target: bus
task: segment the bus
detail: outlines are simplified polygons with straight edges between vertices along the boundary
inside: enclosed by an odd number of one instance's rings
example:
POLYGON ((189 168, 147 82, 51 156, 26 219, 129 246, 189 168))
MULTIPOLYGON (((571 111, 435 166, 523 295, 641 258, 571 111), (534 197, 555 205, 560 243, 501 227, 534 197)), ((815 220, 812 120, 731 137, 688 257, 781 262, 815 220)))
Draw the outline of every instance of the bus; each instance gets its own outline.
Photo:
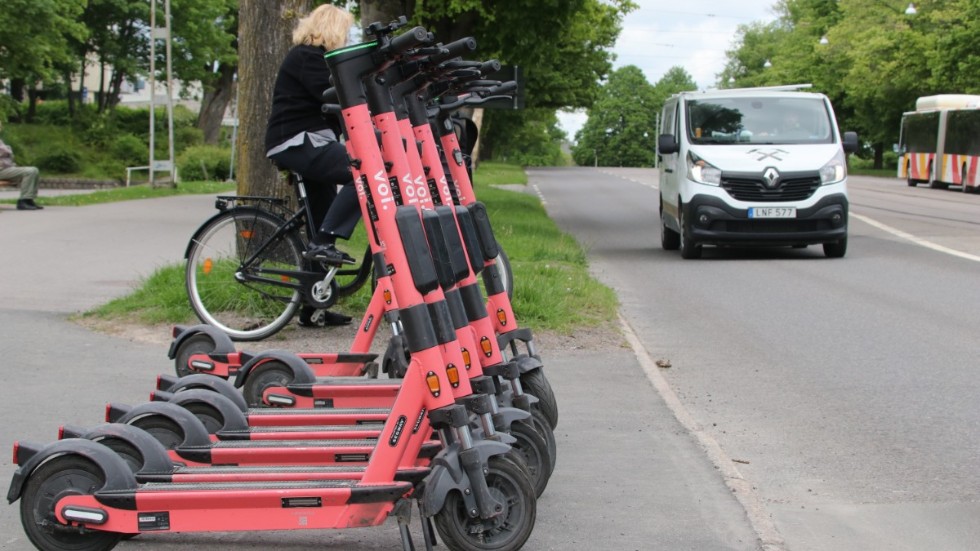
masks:
POLYGON ((915 111, 903 113, 898 148, 898 177, 906 179, 908 186, 913 187, 920 183, 927 183, 934 188, 947 188, 951 185, 961 186, 963 191, 968 193, 978 191, 978 166, 980 162, 980 95, 944 94, 917 98, 915 111))

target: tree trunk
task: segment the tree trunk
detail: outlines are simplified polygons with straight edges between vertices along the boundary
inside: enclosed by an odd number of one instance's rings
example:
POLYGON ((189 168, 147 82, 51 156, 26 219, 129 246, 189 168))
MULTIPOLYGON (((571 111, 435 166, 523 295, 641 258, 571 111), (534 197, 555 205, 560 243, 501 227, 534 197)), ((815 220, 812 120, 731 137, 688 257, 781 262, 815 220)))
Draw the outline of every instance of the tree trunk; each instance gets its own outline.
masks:
POLYGON ((218 69, 218 76, 213 85, 206 89, 203 97, 198 119, 195 126, 203 131, 204 143, 217 146, 220 138, 221 122, 234 94, 234 76, 238 66, 221 63, 218 69))
POLYGON ((878 142, 873 145, 874 153, 874 160, 873 169, 883 169, 884 143, 878 142))
POLYGON ((236 169, 238 194, 280 196, 286 195, 286 187, 278 185, 278 173, 265 155, 264 137, 271 106, 273 88, 279 65, 291 45, 291 34, 297 20, 310 11, 311 0, 241 0, 239 11, 239 67, 238 112, 240 124, 237 139, 237 158, 236 169))
POLYGON ((396 19, 403 14, 410 19, 413 15, 415 2, 412 0, 360 0, 359 5, 360 10, 361 26, 366 27, 372 23, 379 22, 383 24, 387 24, 396 19))

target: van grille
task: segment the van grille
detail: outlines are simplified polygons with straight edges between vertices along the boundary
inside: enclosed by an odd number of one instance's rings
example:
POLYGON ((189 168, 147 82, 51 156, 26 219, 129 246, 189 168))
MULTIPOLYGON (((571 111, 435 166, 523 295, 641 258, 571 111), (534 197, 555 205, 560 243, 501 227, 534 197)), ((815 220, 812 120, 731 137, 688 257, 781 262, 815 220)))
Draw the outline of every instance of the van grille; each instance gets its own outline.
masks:
POLYGON ((753 175, 734 175, 722 173, 721 186, 734 198, 741 201, 764 202, 799 201, 811 197, 820 185, 819 174, 814 173, 783 175, 776 187, 771 189, 766 187, 761 176, 753 175))

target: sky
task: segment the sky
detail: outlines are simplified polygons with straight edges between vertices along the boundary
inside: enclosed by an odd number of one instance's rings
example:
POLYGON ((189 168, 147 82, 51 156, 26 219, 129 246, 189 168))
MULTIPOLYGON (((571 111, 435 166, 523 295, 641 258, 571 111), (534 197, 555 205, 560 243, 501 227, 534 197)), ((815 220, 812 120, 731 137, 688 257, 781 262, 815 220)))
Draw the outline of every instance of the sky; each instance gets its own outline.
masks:
MULTIPOLYGON (((613 64, 614 68, 630 65, 638 66, 644 73, 648 82, 655 84, 671 67, 680 66, 688 72, 701 89, 714 87, 717 74, 723 70, 725 63, 725 51, 732 47, 738 25, 761 21, 770 22, 776 18, 771 9, 777 0, 687 0, 683 2, 660 0, 633 0, 639 7, 624 18, 622 30, 613 51, 617 57, 613 64)), ((560 113, 559 122, 571 140, 587 119, 585 113, 560 113)))

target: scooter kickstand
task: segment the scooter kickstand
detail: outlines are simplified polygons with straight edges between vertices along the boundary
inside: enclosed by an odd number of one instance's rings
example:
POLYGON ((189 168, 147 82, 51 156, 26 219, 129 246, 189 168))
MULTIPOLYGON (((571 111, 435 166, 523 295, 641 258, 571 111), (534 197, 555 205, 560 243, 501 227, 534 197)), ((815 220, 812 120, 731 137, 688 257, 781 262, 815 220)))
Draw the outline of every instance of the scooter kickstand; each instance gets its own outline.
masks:
POLYGON ((409 528, 411 520, 411 502, 405 499, 400 499, 390 514, 396 516, 399 528, 403 551, 416 551, 411 536, 409 528))
POLYGON ((421 500, 417 500, 421 525, 425 546, 425 551, 432 551, 436 541, 435 536, 434 528, 430 517, 425 516, 422 511, 422 504, 421 500))

